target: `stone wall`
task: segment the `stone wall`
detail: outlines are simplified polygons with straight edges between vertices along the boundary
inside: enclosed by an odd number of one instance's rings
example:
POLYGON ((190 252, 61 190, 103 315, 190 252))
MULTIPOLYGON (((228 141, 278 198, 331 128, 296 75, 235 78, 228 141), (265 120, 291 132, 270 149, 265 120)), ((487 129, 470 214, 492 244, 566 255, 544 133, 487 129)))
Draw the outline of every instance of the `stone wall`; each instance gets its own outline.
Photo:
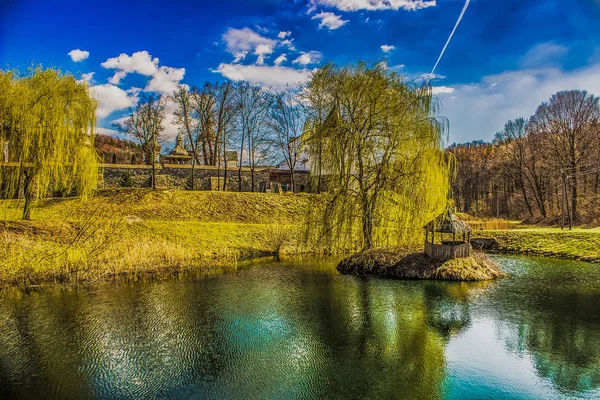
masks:
MULTIPOLYGON (((126 175, 130 175, 132 187, 151 187, 152 166, 142 165, 111 164, 102 165, 104 178, 102 188, 114 188, 123 187, 126 175)), ((157 164, 156 169, 156 188, 181 189, 189 189, 191 185, 191 165, 163 165, 157 164)), ((217 190, 217 184, 222 188, 223 183, 224 171, 215 167, 197 166, 194 171, 194 186, 196 190, 217 190)), ((269 180, 269 169, 256 168, 254 172, 254 191, 259 191, 269 180)), ((238 168, 227 170, 227 191, 237 191, 239 187, 238 182, 238 168)), ((242 191, 252 191, 252 171, 248 168, 242 168, 241 176, 242 186, 242 191)))

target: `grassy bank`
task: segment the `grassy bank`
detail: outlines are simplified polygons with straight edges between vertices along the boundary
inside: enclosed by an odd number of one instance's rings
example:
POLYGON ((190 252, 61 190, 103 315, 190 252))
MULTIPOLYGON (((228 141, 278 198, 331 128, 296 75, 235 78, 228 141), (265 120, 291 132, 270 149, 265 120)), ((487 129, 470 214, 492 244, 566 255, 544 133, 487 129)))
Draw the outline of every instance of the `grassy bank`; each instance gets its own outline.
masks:
POLYGON ((600 262, 600 228, 586 229, 561 230, 560 228, 523 228, 519 229, 474 231, 474 237, 494 237, 498 242, 500 251, 523 254, 529 254, 594 262, 600 262))
POLYGON ((307 251, 302 245, 301 223, 310 199, 308 195, 280 195, 261 193, 231 193, 175 191, 121 190, 104 192, 85 201, 74 199, 50 199, 41 201, 33 213, 34 221, 20 221, 20 203, 15 201, 0 202, 0 285, 26 285, 55 282, 93 281, 120 274, 132 275, 176 268, 232 268, 238 259, 276 253, 295 254, 307 251))

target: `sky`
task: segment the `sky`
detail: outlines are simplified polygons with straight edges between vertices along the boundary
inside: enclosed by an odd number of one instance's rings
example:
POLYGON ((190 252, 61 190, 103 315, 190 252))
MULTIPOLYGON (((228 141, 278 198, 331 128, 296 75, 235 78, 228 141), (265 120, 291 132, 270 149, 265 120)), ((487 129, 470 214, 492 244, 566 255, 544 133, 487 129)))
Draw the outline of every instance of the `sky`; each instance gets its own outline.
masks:
MULTIPOLYGON (((464 0, 225 0, 214 1, 170 0, 98 1, 0 0, 0 67, 25 69, 33 64, 60 68, 89 83, 91 92, 98 100, 99 132, 111 134, 112 123, 122 121, 129 107, 134 106, 143 92, 171 93, 178 84, 201 85, 206 81, 243 80, 277 89, 303 81, 310 73, 325 62, 344 64, 360 59, 386 62, 389 68, 419 83, 431 71, 465 4, 464 0)), ((531 116, 539 104, 559 90, 581 89, 600 96, 600 0, 471 0, 431 80, 434 92, 441 102, 440 114, 449 120, 449 143, 479 140, 490 141, 509 119, 531 116)), ((168 139, 173 140, 177 132, 168 115, 166 124, 168 139)))

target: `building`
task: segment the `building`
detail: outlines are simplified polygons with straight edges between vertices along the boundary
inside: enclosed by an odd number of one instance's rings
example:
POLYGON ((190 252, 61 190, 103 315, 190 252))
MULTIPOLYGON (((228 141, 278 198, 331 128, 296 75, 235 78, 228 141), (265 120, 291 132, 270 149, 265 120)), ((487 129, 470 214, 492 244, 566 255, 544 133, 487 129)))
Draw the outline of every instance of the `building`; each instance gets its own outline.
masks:
POLYGON ((431 221, 424 227, 426 232, 425 239, 425 254, 433 259, 444 261, 451 259, 469 257, 471 253, 470 236, 472 229, 467 223, 457 218, 449 209, 431 221), (439 233, 438 242, 436 244, 436 233, 439 233), (448 240, 450 234, 452 240, 448 240))
POLYGON ((181 133, 178 133, 176 140, 176 145, 170 153, 166 156, 162 157, 161 161, 165 164, 174 164, 179 165, 184 164, 188 164, 192 161, 192 157, 187 150, 183 147, 181 133))

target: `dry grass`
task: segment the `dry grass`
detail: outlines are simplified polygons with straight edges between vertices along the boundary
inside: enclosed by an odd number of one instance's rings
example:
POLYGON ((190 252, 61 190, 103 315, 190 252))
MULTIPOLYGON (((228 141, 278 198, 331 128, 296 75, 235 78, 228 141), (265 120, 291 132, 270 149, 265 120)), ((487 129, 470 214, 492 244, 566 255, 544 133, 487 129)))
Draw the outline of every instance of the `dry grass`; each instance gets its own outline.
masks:
POLYGON ((34 214, 35 221, 19 221, 20 212, 17 201, 0 201, 0 216, 4 218, 0 225, 0 286, 52 283, 90 282, 121 274, 133 275, 185 268, 235 268, 238 259, 275 254, 295 254, 307 251, 300 241, 299 226, 307 199, 305 195, 285 195, 242 193, 220 193, 173 191, 126 190, 106 192, 85 201, 70 199, 41 201, 34 214))
POLYGON ((457 217, 469 224, 473 230, 500 230, 517 228, 521 225, 521 221, 501 219, 502 218, 478 218, 468 214, 464 213, 456 213, 457 217))
POLYGON ((488 257, 482 253, 476 252, 470 257, 451 260, 444 262, 433 260, 421 252, 413 252, 415 249, 403 248, 377 249, 359 253, 341 261, 337 267, 339 272, 356 275, 367 274, 404 279, 425 279, 467 281, 482 281, 500 278, 507 275, 488 257))

